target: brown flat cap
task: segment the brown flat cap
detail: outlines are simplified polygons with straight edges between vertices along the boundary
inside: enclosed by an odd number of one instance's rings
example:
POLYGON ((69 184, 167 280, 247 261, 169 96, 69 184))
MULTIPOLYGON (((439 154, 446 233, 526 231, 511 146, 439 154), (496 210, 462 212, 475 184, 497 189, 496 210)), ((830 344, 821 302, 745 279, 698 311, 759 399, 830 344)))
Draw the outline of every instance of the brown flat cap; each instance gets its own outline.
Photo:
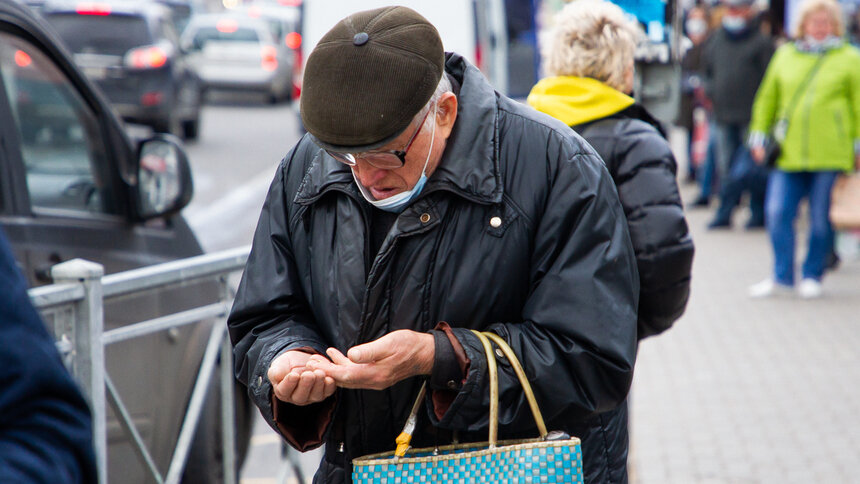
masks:
POLYGON ((432 96, 444 71, 444 53, 441 39, 436 28, 417 12, 406 7, 398 6, 358 12, 342 20, 324 35, 307 60, 301 96, 301 116, 306 129, 323 148, 339 151, 367 151, 387 144, 407 128, 413 118, 432 96))

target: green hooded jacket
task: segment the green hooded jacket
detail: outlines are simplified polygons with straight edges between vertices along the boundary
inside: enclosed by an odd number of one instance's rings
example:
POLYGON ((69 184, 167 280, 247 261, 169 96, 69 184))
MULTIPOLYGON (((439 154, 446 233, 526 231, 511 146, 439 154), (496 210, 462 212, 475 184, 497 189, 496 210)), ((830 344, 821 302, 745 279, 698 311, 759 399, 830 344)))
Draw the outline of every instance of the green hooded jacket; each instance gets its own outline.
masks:
POLYGON ((773 128, 779 119, 787 115, 788 126, 777 167, 784 171, 850 171, 854 168, 855 141, 860 140, 860 51, 850 45, 844 44, 819 54, 801 51, 792 42, 779 48, 770 63, 755 98, 750 129, 752 140, 760 139, 773 128), (813 78, 807 82, 808 76, 822 54, 824 58, 813 78), (790 106, 796 93, 806 83, 806 87, 794 101, 794 108, 790 106))

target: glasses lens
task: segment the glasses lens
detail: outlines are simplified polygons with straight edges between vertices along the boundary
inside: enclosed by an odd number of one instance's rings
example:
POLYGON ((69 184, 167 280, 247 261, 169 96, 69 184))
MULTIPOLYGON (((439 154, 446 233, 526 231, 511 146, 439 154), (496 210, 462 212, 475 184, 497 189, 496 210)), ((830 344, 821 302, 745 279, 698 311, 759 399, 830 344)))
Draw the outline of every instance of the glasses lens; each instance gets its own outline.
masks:
POLYGON ((352 154, 348 153, 342 153, 330 151, 326 150, 328 154, 338 161, 345 164, 353 167, 356 163, 355 159, 352 154))
POLYGON ((352 166, 356 166, 356 157, 373 166, 380 169, 396 169, 403 166, 403 162, 396 154, 388 152, 368 152, 360 154, 357 157, 350 153, 328 151, 326 152, 336 160, 347 165, 352 166))
POLYGON ((399 157, 392 153, 364 153, 357 157, 378 169, 395 169, 400 168, 403 164, 399 157))

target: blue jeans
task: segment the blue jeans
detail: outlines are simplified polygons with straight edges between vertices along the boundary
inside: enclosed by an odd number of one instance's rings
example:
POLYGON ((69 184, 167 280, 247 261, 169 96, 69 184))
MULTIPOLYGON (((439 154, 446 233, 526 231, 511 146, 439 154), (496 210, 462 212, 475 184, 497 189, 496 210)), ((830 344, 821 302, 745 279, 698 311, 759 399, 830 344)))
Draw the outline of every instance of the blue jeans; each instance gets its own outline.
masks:
POLYGON ((717 122, 712 125, 714 129, 716 148, 716 172, 722 186, 725 182, 735 159, 735 155, 740 147, 744 145, 744 139, 747 129, 747 124, 731 123, 721 123, 717 122))
POLYGON ((716 184, 716 160, 715 123, 710 123, 708 142, 705 159, 701 165, 696 169, 696 179, 699 183, 700 189, 700 198, 707 200, 712 196, 713 189, 716 184))
POLYGON ((723 182, 720 194, 720 205, 715 216, 715 220, 730 222, 734 208, 739 206, 744 192, 748 192, 751 215, 749 222, 754 225, 761 225, 765 219, 764 205, 768 180, 768 168, 755 163, 749 151, 745 146, 741 145, 737 149, 732 160, 729 172, 723 182))
POLYGON ((795 236, 794 223, 800 201, 804 198, 809 198, 810 230, 808 251, 802 269, 802 277, 820 281, 824 272, 826 258, 832 247, 834 234, 829 219, 830 199, 831 191, 838 172, 827 171, 813 172, 787 172, 776 169, 769 176, 766 201, 766 222, 774 252, 775 262, 775 282, 787 285, 794 285, 794 270, 795 236))

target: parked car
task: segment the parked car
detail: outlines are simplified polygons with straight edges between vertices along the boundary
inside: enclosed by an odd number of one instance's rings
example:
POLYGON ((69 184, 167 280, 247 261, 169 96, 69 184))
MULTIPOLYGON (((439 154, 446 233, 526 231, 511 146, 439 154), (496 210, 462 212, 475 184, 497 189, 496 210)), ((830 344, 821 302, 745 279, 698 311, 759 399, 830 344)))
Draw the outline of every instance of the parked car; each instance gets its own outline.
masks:
MULTIPOLYGON (((106 100, 74 63, 48 25, 28 9, 11 0, 0 0, 0 223, 10 240, 17 260, 32 286, 52 283, 50 269, 54 264, 78 257, 99 262, 108 274, 200 254, 202 249, 180 212, 192 196, 193 188, 187 156, 175 136, 158 134, 133 145, 106 100)), ((161 473, 169 463, 213 321, 205 321, 182 328, 107 346, 106 355, 107 369, 161 473)), ((217 301, 218 287, 209 280, 177 288, 126 298, 105 306, 105 330, 217 301)), ((207 401, 207 419, 199 424, 186 473, 187 482, 219 482, 219 453, 213 447, 213 433, 218 431, 218 399, 207 401)), ((108 420, 108 482, 131 484, 152 482, 113 414, 108 420)), ((247 398, 239 398, 239 450, 247 449, 251 416, 247 398)))
POLYGON ((171 12, 171 16, 176 32, 181 35, 193 15, 195 15, 199 7, 191 0, 154 0, 157 2, 167 7, 171 12))
POLYGON ((249 17, 262 19, 268 23, 270 30, 275 38, 279 49, 283 50, 287 57, 294 58, 301 46, 301 36, 298 31, 301 11, 298 6, 287 6, 274 3, 256 3, 237 7, 231 11, 238 13, 243 13, 249 17))
POLYGON ((176 31, 168 8, 156 2, 73 2, 59 0, 46 2, 41 13, 55 28, 66 45, 74 54, 74 59, 88 77, 102 90, 121 117, 128 122, 150 126, 157 132, 170 133, 190 139, 198 138, 202 99, 201 82, 179 46, 179 35, 176 31))
POLYGON ((182 37, 182 48, 188 52, 192 63, 207 89, 240 90, 262 92, 272 104, 290 97, 293 55, 281 48, 277 38, 271 29, 268 21, 236 12, 228 13, 201 15, 192 19, 182 37))

